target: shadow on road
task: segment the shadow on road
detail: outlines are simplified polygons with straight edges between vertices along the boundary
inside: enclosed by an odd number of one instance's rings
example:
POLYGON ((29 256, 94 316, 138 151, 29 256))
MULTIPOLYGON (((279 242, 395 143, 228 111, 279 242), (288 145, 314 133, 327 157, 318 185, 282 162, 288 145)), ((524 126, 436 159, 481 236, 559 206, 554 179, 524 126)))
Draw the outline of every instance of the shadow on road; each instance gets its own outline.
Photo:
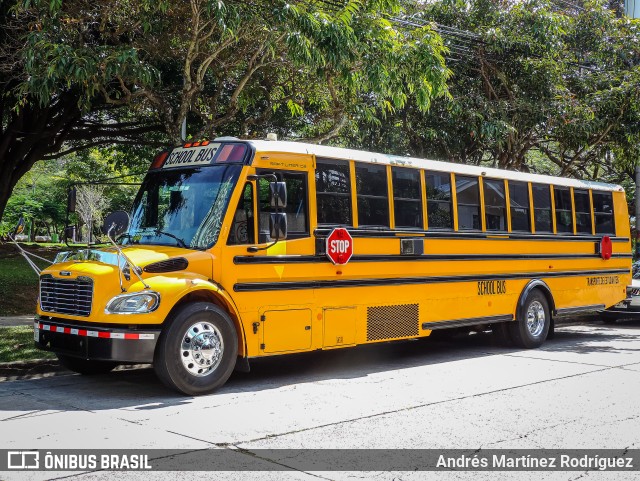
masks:
MULTIPOLYGON (((455 338, 450 341, 438 341, 426 339, 361 346, 354 348, 270 357, 251 361, 251 373, 235 372, 218 394, 225 395, 225 403, 229 402, 228 395, 274 389, 290 385, 319 382, 325 380, 359 378, 375 373, 472 359, 481 357, 529 351, 498 346, 490 333, 477 333, 455 338)), ((150 410, 179 405, 187 407, 195 399, 175 394, 160 383, 151 368, 143 368, 90 377, 74 375, 0 383, 0 420, 4 411, 67 411, 71 410, 90 411, 115 409, 150 410), (41 394, 40 390, 46 390, 46 395, 41 394)), ((640 321, 621 322, 611 327, 599 322, 559 325, 554 339, 547 341, 541 350, 549 352, 600 353, 605 352, 620 353, 639 350, 624 345, 636 340, 640 321)), ((215 394, 208 397, 213 407, 217 403, 215 394)))

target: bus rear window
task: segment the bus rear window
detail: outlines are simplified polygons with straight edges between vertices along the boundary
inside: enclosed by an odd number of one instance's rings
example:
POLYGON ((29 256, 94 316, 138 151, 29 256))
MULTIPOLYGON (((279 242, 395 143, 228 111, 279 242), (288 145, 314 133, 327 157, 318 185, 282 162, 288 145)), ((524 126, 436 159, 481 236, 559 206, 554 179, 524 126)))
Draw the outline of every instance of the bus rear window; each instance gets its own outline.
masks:
POLYGON ((595 229, 597 234, 611 234, 615 233, 615 229, 613 213, 613 198, 611 192, 602 192, 592 191, 595 219, 595 229))

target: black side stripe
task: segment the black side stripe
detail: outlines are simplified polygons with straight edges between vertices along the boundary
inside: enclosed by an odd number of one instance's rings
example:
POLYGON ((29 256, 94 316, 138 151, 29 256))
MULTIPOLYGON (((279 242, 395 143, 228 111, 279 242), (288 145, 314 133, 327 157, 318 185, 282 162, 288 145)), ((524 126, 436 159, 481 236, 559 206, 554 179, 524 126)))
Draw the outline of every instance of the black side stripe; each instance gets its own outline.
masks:
POLYGON ((597 304, 595 305, 590 305, 580 306, 574 307, 560 308, 556 310, 556 315, 561 316, 565 316, 572 315, 580 313, 590 312, 603 310, 606 306, 603 304, 597 304))
POLYGON ((531 279, 536 278, 567 277, 586 276, 591 275, 596 276, 631 273, 628 269, 614 269, 610 270, 588 270, 553 272, 539 272, 503 274, 484 276, 437 276, 393 278, 334 280, 291 282, 267 282, 235 283, 234 292, 248 292, 282 290, 294 290, 374 286, 395 285, 470 282, 490 280, 531 279))
POLYGON ((421 326, 423 330, 434 330, 450 328, 492 323, 512 321, 514 317, 510 314, 503 315, 499 315, 482 317, 461 319, 444 321, 424 322, 421 326))
MULTIPOLYGON (((500 240, 531 240, 560 242, 567 241, 577 242, 594 241, 600 241, 604 235, 609 235, 612 242, 615 243, 619 242, 626 243, 630 241, 630 237, 617 237, 612 234, 592 235, 554 234, 549 233, 539 234, 509 232, 460 232, 444 230, 439 231, 435 230, 422 231, 418 230, 363 229, 350 227, 346 227, 352 237, 385 238, 412 237, 430 239, 477 239, 500 240)), ((321 227, 314 230, 315 237, 327 237, 333 228, 325 228, 321 227)))
MULTIPOLYGON (((499 260, 558 260, 593 259, 600 258, 600 254, 457 254, 435 255, 354 255, 349 262, 393 262, 416 261, 476 261, 499 260)), ((234 256, 234 264, 266 264, 307 263, 330 263, 329 259, 322 255, 277 255, 273 256, 234 256)), ((612 258, 633 258, 632 254, 612 254, 612 258)))

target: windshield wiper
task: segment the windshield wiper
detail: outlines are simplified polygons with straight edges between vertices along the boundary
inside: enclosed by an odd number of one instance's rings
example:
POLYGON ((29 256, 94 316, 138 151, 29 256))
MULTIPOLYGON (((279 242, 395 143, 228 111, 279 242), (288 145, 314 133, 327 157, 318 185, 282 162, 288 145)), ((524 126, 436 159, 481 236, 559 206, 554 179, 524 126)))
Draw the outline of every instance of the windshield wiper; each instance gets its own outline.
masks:
POLYGON ((156 229, 155 232, 157 234, 162 234, 170 237, 178 241, 179 246, 184 248, 188 248, 188 247, 184 241, 184 240, 178 237, 171 233, 156 229))

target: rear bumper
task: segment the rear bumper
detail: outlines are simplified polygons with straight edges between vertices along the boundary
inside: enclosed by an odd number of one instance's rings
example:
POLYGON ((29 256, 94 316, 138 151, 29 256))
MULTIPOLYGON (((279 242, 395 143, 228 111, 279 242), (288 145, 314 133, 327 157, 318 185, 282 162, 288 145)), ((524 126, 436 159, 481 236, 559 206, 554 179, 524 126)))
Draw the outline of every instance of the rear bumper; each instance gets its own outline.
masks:
POLYGON ((152 363, 156 344, 161 331, 160 327, 152 326, 102 327, 71 322, 56 318, 41 318, 34 321, 34 338, 36 347, 45 350, 74 357, 93 360, 102 360, 129 363, 152 363))

